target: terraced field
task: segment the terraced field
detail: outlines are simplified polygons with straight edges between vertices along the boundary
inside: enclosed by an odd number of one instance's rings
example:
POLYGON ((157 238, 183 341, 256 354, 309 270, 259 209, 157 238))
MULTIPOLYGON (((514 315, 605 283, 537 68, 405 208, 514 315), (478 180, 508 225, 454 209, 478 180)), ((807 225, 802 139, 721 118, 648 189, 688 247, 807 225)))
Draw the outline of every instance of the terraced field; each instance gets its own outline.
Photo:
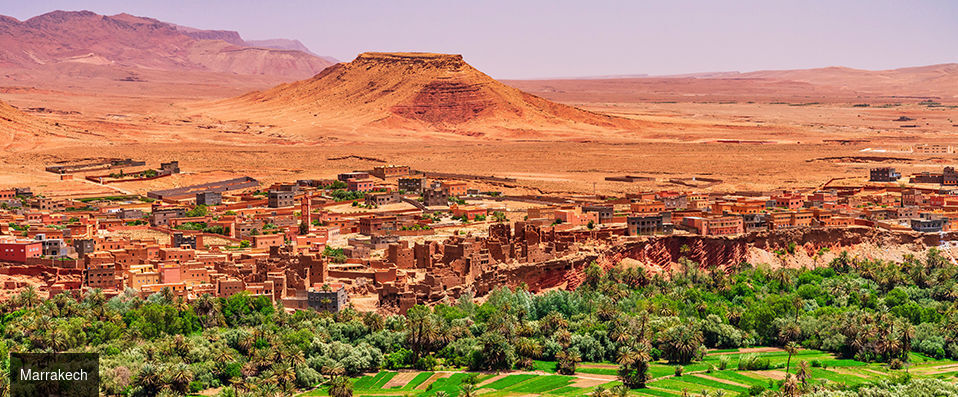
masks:
MULTIPOLYGON (((589 394, 598 387, 610 388, 620 384, 616 379, 616 363, 579 363, 576 374, 568 376, 555 374, 555 362, 537 361, 532 371, 519 371, 500 374, 445 371, 428 372, 408 371, 382 371, 354 379, 354 396, 433 396, 441 390, 455 397, 465 381, 476 382, 480 395, 491 397, 526 396, 580 396, 589 394)), ((652 379, 647 388, 632 390, 629 395, 663 397, 680 396, 684 393, 717 395, 723 393, 727 396, 747 395, 765 389, 777 390, 785 376, 787 353, 771 348, 712 351, 701 361, 684 366, 682 376, 675 376, 677 366, 661 362, 653 363, 650 372, 652 379), (769 369, 753 370, 738 370, 739 360, 746 355, 754 355, 769 360, 769 369), (724 360, 727 369, 720 369, 724 360)), ((795 374, 798 362, 807 361, 811 367, 811 382, 815 384, 829 383, 836 386, 849 387, 890 379, 903 374, 905 370, 890 370, 886 365, 835 358, 832 354, 811 350, 803 350, 793 355, 789 372, 795 374)), ((929 377, 958 382, 958 362, 937 360, 913 352, 908 370, 913 377, 929 377)), ((321 388, 304 394, 310 396, 328 395, 325 389, 321 388)))

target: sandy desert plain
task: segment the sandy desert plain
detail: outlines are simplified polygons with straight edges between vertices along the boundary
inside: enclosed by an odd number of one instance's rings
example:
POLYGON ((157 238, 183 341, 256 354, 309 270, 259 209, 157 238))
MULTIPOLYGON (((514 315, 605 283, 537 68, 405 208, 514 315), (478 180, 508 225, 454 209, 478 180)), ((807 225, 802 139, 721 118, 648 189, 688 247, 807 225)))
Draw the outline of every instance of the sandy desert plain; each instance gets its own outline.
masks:
MULTIPOLYGON (((343 171, 366 168, 378 163, 349 156, 373 158, 422 170, 514 177, 518 183, 500 188, 543 192, 618 193, 648 189, 688 189, 719 192, 753 191, 820 186, 833 178, 862 177, 876 162, 895 167, 905 173, 935 170, 954 161, 956 156, 910 154, 911 145, 919 143, 954 143, 958 132, 958 83, 950 94, 941 92, 955 81, 957 65, 934 66, 945 81, 908 85, 914 71, 898 73, 883 86, 830 86, 830 69, 796 72, 796 82, 787 74, 771 77, 698 77, 505 81, 509 85, 550 100, 633 121, 627 128, 548 127, 530 131, 521 123, 493 127, 509 133, 485 134, 479 125, 468 132, 418 125, 349 125, 345 122, 316 122, 308 113, 248 112, 245 102, 229 99, 250 91, 267 89, 278 81, 267 78, 239 78, 211 72, 157 73, 140 81, 118 81, 109 75, 40 81, 13 72, 0 77, 0 99, 47 123, 57 125, 61 132, 17 135, 5 142, 0 167, 0 185, 30 184, 39 192, 60 196, 102 194, 112 191, 144 193, 148 190, 247 175, 269 182, 332 176, 343 171), (185 174, 155 181, 106 186, 77 181, 59 181, 56 175, 44 172, 43 166, 100 157, 137 158, 151 163, 178 159, 185 174), (643 175, 655 181, 629 183, 604 181, 606 176, 643 175), (690 183, 688 187, 668 181, 677 178, 690 183), (705 183, 691 179, 702 177, 719 181, 705 183)), ((874 72, 839 70, 843 73, 866 74, 874 72)))

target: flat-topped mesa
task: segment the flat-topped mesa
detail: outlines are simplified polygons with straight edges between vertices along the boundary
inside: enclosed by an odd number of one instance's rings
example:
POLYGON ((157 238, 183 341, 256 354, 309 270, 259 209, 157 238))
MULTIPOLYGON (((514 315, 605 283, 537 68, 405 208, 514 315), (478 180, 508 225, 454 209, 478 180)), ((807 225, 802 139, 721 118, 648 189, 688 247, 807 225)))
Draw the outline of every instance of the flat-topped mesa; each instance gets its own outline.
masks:
POLYGON ((563 132, 573 130, 602 132, 634 128, 632 121, 599 114, 552 102, 518 90, 493 79, 466 63, 461 55, 407 52, 369 52, 358 55, 352 62, 336 64, 307 80, 278 86, 266 91, 250 93, 225 103, 232 109, 242 108, 244 113, 255 112, 265 114, 306 114, 312 123, 351 128, 368 126, 389 130, 455 133, 465 136, 518 137, 546 132, 563 132))
POLYGON ((423 53, 419 52, 366 52, 358 55, 351 64, 354 65, 360 65, 375 64, 386 65, 390 64, 406 66, 458 69, 466 65, 461 54, 456 54, 423 53))

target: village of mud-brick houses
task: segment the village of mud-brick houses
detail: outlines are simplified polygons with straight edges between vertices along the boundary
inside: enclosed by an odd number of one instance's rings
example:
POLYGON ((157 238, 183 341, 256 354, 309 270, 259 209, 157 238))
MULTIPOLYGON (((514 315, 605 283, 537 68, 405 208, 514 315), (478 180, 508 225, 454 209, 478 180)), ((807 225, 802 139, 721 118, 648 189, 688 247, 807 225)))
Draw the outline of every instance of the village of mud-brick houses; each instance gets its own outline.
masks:
MULTIPOLYGON (((256 179, 244 177, 134 195, 76 198, 50 198, 23 187, 0 190, 0 286, 7 295, 31 286, 48 295, 101 289, 106 295, 171 293, 192 300, 206 294, 222 297, 240 293, 266 297, 290 310, 339 311, 346 307, 402 313, 416 304, 430 304, 467 294, 479 297, 500 286, 523 286, 533 292, 556 287, 575 288, 584 278, 584 269, 602 249, 671 235, 735 237, 797 229, 874 228, 915 233, 936 233, 958 229, 958 192, 950 190, 958 181, 950 167, 941 174, 916 174, 911 184, 897 183, 902 176, 892 168, 874 168, 854 186, 822 186, 804 191, 710 193, 673 191, 637 191, 621 197, 590 195, 508 195, 488 188, 516 184, 514 179, 416 171, 407 166, 383 165, 364 171, 343 172, 334 179, 313 179, 263 186, 256 179)), ((155 171, 117 172, 85 177, 97 183, 161 178, 179 172, 179 164, 171 161, 155 171)), ((130 160, 46 169, 68 180, 76 172, 144 165, 130 160)), ((611 181, 629 182, 629 178, 609 177, 611 181)))

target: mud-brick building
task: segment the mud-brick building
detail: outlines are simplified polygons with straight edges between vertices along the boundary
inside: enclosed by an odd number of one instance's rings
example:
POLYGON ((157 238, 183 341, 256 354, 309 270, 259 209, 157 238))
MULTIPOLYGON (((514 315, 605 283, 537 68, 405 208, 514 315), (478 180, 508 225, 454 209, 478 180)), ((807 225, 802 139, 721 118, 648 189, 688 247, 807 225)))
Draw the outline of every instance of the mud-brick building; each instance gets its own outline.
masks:
POLYGON ((220 205, 222 202, 222 194, 217 192, 207 191, 207 192, 196 193, 196 204, 199 205, 211 206, 220 205))
POLYGON ((177 218, 185 216, 185 209, 177 207, 178 208, 154 208, 149 216, 151 226, 168 226, 171 219, 177 218))
POLYGON ((365 235, 369 236, 387 234, 391 234, 397 230, 397 218, 394 216, 368 216, 359 219, 359 233, 365 235))
POLYGON ((400 242, 389 244, 386 249, 386 261, 390 263, 395 264, 397 268, 404 269, 410 269, 415 267, 416 262, 413 249, 409 247, 408 242, 404 241, 400 241, 400 242))
POLYGON ((372 180, 364 179, 349 179, 347 182, 347 190, 351 191, 364 192, 369 192, 373 190, 375 186, 372 180))
POLYGON ((870 168, 870 176, 869 181, 874 182, 894 182, 901 178, 901 174, 893 168, 889 167, 870 168))
POLYGON ((916 231, 926 233, 937 233, 942 231, 946 223, 946 219, 942 218, 937 218, 926 217, 922 218, 911 219, 911 228, 916 231))
POLYGON ((395 203, 401 202, 401 197, 398 193, 392 192, 390 193, 374 193, 365 195, 365 201, 366 205, 371 205, 380 206, 395 203))
POLYGON ((43 246, 41 242, 36 240, 0 240, 0 261, 23 263, 29 258, 33 258, 40 257, 43 253, 43 246))
POLYGON ((337 175, 337 179, 342 182, 347 182, 351 179, 359 180, 366 179, 370 177, 370 173, 363 171, 356 171, 352 172, 342 173, 337 175))
POLYGON ((744 222, 742 216, 734 215, 708 218, 700 217, 687 217, 683 219, 683 225, 701 235, 732 235, 744 233, 744 222))
POLYGON ((398 181, 398 189, 407 192, 422 193, 427 186, 427 178, 400 178, 398 181))
POLYGON ((447 206, 449 199, 449 194, 445 191, 441 189, 427 189, 423 191, 423 204, 426 206, 447 206))
POLYGON ((340 284, 331 285, 327 288, 312 288, 307 291, 307 306, 317 311, 338 312, 345 308, 348 303, 348 295, 344 285, 340 284))
POLYGON ((269 208, 283 208, 290 207, 294 206, 294 193, 290 191, 270 190, 268 193, 268 198, 267 203, 269 208))
POLYGON ((674 229, 673 224, 665 222, 665 216, 661 215, 639 215, 627 217, 627 234, 631 236, 661 234, 671 234, 674 229))
POLYGON ((111 289, 118 290, 122 289, 123 280, 122 277, 118 277, 115 263, 99 263, 97 264, 91 264, 86 267, 83 272, 83 285, 90 288, 111 289))
POLYGON ((370 175, 375 176, 381 179, 385 179, 393 177, 406 176, 410 174, 410 167, 403 165, 384 165, 374 167, 370 174, 370 175))
POLYGON ((442 189, 446 194, 450 196, 457 197, 466 195, 468 190, 468 186, 465 182, 459 181, 443 181, 441 184, 442 189))

